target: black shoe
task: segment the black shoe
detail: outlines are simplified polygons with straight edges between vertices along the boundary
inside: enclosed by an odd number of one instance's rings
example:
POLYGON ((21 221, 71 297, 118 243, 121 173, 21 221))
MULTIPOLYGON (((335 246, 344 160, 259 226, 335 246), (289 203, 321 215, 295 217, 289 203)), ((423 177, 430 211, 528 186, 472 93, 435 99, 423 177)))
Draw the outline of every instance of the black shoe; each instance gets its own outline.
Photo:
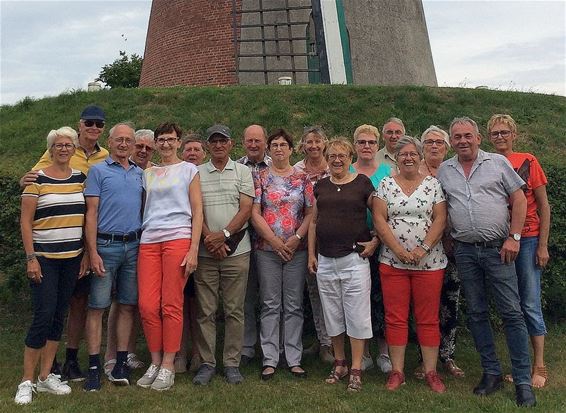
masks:
POLYGON ((484 373, 479 384, 472 390, 474 394, 482 396, 486 396, 494 392, 503 388, 503 375, 493 375, 484 373))
POLYGON ((60 363, 59 363, 55 360, 54 359, 50 373, 54 374, 55 375, 62 376, 62 372, 60 363))
POLYGON ((241 358, 240 363, 240 367, 244 367, 248 365, 252 362, 253 358, 246 355, 242 355, 241 358))
POLYGON ((527 384, 515 385, 516 398, 516 402, 519 407, 532 407, 536 406, 536 398, 531 385, 527 384))
POLYGON ((266 381, 267 381, 273 378, 274 375, 276 370, 275 367, 269 366, 263 366, 261 374, 261 380, 266 381), (265 371, 269 368, 273 369, 273 371, 271 372, 267 372, 265 371))
POLYGON ((117 385, 129 385, 130 375, 130 369, 126 361, 121 363, 116 363, 109 376, 108 377, 111 382, 117 385))
POLYGON ((83 390, 89 392, 96 391, 100 391, 101 387, 100 368, 89 368, 87 375, 86 380, 83 386, 83 390))
POLYGON ((85 380, 85 376, 81 370, 77 360, 66 360, 63 366, 62 373, 62 377, 64 380, 76 382, 85 380))

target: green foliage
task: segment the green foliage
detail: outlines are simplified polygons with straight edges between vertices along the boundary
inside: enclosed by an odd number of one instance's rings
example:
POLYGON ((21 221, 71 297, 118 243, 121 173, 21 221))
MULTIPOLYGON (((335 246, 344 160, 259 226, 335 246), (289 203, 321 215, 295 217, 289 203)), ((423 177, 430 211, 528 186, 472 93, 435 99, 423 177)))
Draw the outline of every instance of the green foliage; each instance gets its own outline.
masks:
POLYGON ((119 51, 120 58, 116 59, 113 63, 103 66, 96 81, 101 81, 111 88, 138 88, 141 74, 143 58, 137 54, 127 55, 125 51, 119 51))

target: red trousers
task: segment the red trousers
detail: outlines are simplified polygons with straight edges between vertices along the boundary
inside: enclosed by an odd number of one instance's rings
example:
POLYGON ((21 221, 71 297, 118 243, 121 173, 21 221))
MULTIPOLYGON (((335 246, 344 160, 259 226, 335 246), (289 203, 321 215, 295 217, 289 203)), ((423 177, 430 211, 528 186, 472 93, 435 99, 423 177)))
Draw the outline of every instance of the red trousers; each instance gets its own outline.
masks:
POLYGON ((144 244, 140 245, 138 257, 138 290, 139 294, 138 303, 143 328, 149 351, 154 352, 161 351, 171 353, 179 352, 183 326, 183 307, 184 297, 183 292, 187 279, 184 274, 184 269, 181 264, 191 246, 191 240, 185 238, 160 243, 144 244))
POLYGON ((408 341, 408 321, 410 304, 413 304, 414 314, 418 339, 421 346, 434 347, 440 345, 439 314, 440 298, 445 269, 431 271, 400 269, 381 263, 379 268, 385 313, 385 335, 388 345, 401 346, 406 345, 408 341))

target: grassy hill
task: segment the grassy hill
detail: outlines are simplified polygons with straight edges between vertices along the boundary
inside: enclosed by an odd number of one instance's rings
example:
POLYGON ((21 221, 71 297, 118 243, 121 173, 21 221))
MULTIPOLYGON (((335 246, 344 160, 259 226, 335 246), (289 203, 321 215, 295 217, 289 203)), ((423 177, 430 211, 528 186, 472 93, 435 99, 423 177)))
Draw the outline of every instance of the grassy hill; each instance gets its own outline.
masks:
MULTIPOLYGON (((301 135, 303 128, 315 124, 324 126, 330 136, 340 135, 350 137, 358 124, 369 123, 380 127, 388 117, 395 116, 404 120, 408 134, 418 136, 432 123, 446 129, 453 117, 466 115, 476 120, 484 133, 487 120, 493 113, 507 113, 513 116, 519 127, 518 150, 535 153, 549 177, 549 194, 553 211, 553 223, 550 249, 553 260, 544 277, 544 297, 547 310, 559 319, 566 319, 566 279, 562 276, 566 271, 566 198, 566 163, 566 98, 540 94, 457 88, 335 86, 310 86, 184 87, 161 89, 120 89, 95 92, 73 92, 39 100, 25 99, 14 105, 0 107, 0 189, 2 196, 0 215, 0 294, 6 282, 16 291, 24 283, 18 273, 22 268, 18 227, 19 191, 15 181, 33 165, 45 149, 45 138, 49 130, 65 125, 76 127, 83 106, 94 103, 103 107, 107 114, 107 125, 130 119, 139 128, 155 128, 161 121, 176 120, 186 130, 203 131, 215 122, 229 125, 238 141, 244 128, 251 123, 263 124, 268 130, 284 126, 297 138, 301 135)), ((484 139, 483 147, 491 151, 491 145, 484 139)), ((234 155, 240 155, 242 150, 239 144, 234 155)))

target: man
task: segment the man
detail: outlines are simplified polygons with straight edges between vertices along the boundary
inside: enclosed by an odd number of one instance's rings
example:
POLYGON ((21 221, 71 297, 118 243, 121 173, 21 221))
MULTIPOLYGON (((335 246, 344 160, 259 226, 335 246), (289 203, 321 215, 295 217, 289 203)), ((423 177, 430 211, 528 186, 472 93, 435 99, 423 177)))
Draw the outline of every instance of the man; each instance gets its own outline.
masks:
POLYGON ((92 168, 87 178, 85 192, 87 206, 85 234, 92 267, 95 274, 91 281, 86 328, 89 356, 89 368, 84 387, 84 391, 98 391, 101 386, 100 378, 101 372, 100 352, 102 333, 102 319, 104 312, 111 304, 113 286, 119 306, 116 321, 116 330, 117 352, 116 363, 109 376, 110 380, 117 384, 129 385, 130 371, 127 361, 128 346, 137 300, 137 262, 139 239, 141 233, 142 181, 143 171, 129 159, 135 141, 133 128, 127 124, 122 123, 114 126, 110 131, 108 142, 110 157, 92 168))
POLYGON ((515 172, 506 158, 502 155, 485 152, 479 149, 481 138, 477 125, 471 118, 455 118, 450 125, 450 143, 456 153, 454 157, 442 163, 437 175, 446 193, 448 210, 452 226, 451 235, 455 241, 454 254, 467 305, 468 325, 481 358, 483 373, 481 381, 474 389, 475 395, 488 395, 504 387, 500 362, 496 356, 494 341, 489 319, 488 290, 492 293, 497 308, 503 322, 516 390, 516 401, 519 406, 535 406, 536 400, 531 385, 530 361, 527 329, 521 310, 514 261, 519 250, 520 235, 526 215, 526 199, 521 188, 524 182, 515 172), (509 205, 512 209, 509 218, 509 205))
POLYGON ((135 132, 135 143, 131 157, 132 161, 143 170, 149 167, 155 165, 151 161, 155 148, 154 135, 153 131, 148 129, 140 129, 135 132))
MULTIPOLYGON (((255 259, 255 255, 252 248, 250 256, 250 260, 244 310, 244 335, 241 359, 241 365, 246 366, 255 356, 255 347, 257 340, 257 328, 256 309, 258 301, 258 295, 259 287, 255 259)), ((258 171, 267 168, 271 165, 271 158, 266 154, 267 138, 267 131, 262 126, 253 124, 249 126, 244 130, 242 142, 247 154, 236 161, 249 167, 251 171, 258 171)), ((250 232, 253 243, 254 232, 250 225, 250 232)))
POLYGON ((383 163, 385 163, 391 167, 393 171, 397 171, 397 164, 394 155, 394 149, 397 142, 405 133, 405 127, 401 119, 393 117, 388 119, 384 125, 382 130, 385 146, 377 152, 376 159, 378 163, 378 167, 383 163))
POLYGON ((183 142, 182 148, 183 148, 181 157, 184 161, 192 163, 197 166, 203 164, 206 157, 206 149, 204 144, 198 134, 190 134, 183 142))
POLYGON ((199 250, 199 261, 195 276, 196 293, 198 310, 197 317, 199 332, 197 339, 197 347, 202 360, 202 364, 193 380, 194 384, 207 385, 215 374, 216 320, 219 291, 222 291, 225 325, 223 360, 225 377, 228 383, 237 384, 242 382, 243 378, 239 371, 244 325, 244 302, 251 246, 247 228, 255 192, 250 169, 230 159, 230 152, 233 146, 230 130, 224 125, 214 125, 207 130, 208 149, 211 157, 210 161, 198 167, 200 176, 204 207, 203 241, 199 250))
MULTIPOLYGON (((67 336, 66 359, 62 371, 55 358, 52 373, 61 374, 63 379, 73 381, 82 381, 85 377, 80 368, 78 361, 78 351, 85 326, 88 296, 89 295, 91 274, 78 279, 70 302, 67 326, 67 336)), ((91 166, 97 164, 108 157, 108 151, 100 146, 98 141, 104 131, 105 121, 105 113, 99 106, 89 105, 82 111, 78 125, 79 137, 79 145, 70 161, 70 166, 87 174, 91 166)), ((25 174, 19 182, 22 187, 29 185, 37 180, 38 170, 51 165, 51 159, 47 150, 31 171, 25 174)))

